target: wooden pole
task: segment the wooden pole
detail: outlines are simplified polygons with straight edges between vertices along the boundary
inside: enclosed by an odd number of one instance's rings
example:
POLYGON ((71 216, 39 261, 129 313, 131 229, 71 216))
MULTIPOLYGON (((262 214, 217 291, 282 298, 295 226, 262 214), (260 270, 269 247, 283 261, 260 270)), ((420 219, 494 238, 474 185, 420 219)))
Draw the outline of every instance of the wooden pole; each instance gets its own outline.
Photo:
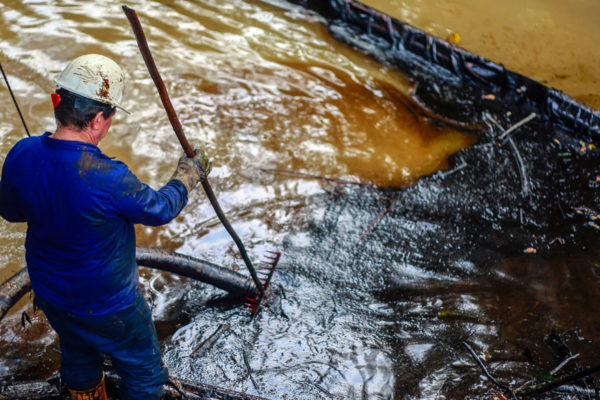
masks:
MULTIPOLYGON (((143 57, 149 72, 157 88, 160 97, 174 131, 182 146, 184 151, 188 157, 194 157, 195 153, 192 147, 189 143, 183 131, 182 126, 173 107, 163 81, 159 73, 151 53, 142 27, 135 11, 123 4, 122 8, 134 32, 138 46, 143 57)), ((236 244, 245 263, 259 292, 261 297, 264 295, 264 289, 248 256, 244 246, 241 240, 230 224, 222 210, 207 179, 203 179, 202 185, 219 219, 226 229, 236 244)))

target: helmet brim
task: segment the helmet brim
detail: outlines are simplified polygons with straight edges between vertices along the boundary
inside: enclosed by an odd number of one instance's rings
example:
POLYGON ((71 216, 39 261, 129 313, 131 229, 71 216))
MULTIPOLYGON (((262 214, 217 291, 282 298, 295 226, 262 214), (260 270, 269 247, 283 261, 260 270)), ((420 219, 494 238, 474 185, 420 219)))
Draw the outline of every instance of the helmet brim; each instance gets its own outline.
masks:
POLYGON ((86 98, 92 100, 105 104, 115 107, 123 111, 129 115, 131 115, 131 112, 126 109, 119 104, 107 102, 100 100, 101 99, 91 97, 79 91, 68 88, 61 85, 56 81, 55 80, 56 87, 59 88, 63 89, 76 94, 78 95, 86 98))

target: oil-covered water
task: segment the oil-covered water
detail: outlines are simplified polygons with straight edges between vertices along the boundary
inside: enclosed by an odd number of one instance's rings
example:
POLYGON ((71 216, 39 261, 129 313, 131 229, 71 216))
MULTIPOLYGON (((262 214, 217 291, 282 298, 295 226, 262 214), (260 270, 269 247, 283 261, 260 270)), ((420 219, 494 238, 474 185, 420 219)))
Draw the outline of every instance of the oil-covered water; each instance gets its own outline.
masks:
MULTIPOLYGON (((596 300, 592 289, 598 278, 594 252, 581 255, 577 274, 569 274, 574 264, 569 259, 507 259, 492 271, 478 272, 473 264, 463 260, 458 266, 462 273, 417 267, 400 256, 385 256, 389 243, 373 244, 361 258, 343 249, 360 242, 376 215, 356 223, 356 206, 343 208, 345 194, 318 181, 261 171, 261 168, 293 170, 386 186, 404 186, 445 166, 448 155, 474 143, 474 138, 432 123, 407 106, 406 94, 410 86, 398 72, 388 69, 334 41, 316 18, 295 7, 287 12, 259 1, 146 2, 128 4, 138 12, 155 58, 189 139, 205 148, 215 166, 210 178, 223 208, 256 261, 269 248, 285 248, 295 257, 282 259, 267 308, 250 324, 240 310, 213 301, 222 295, 218 290, 178 277, 142 270, 142 281, 151 305, 171 375, 275 398, 401 398, 452 397, 454 387, 461 393, 474 393, 483 388, 467 357, 445 366, 446 342, 460 331, 497 354, 514 349, 504 345, 545 333, 550 327, 571 328, 584 300, 563 305, 553 300, 560 291, 568 300, 586 293, 586 300, 596 300), (200 343, 226 321, 232 325, 214 347, 199 358, 190 357, 200 343), (530 306, 542 307, 552 319, 530 324, 521 323, 530 306), (538 275, 542 271, 566 284, 560 287, 538 275), (323 225, 331 230, 323 238, 318 234, 323 225)), ((31 130, 35 135, 54 128, 49 97, 53 78, 76 56, 92 52, 104 53, 122 65, 128 77, 125 106, 133 115, 119 114, 101 148, 105 153, 126 162, 139 177, 156 188, 167 181, 181 152, 163 111, 119 3, 46 2, 5 2, 1 2, 0 57, 31 130)), ((245 271, 231 240, 199 189, 177 220, 161 228, 137 227, 138 244, 181 252, 245 271)), ((46 376, 57 369, 57 343, 40 316, 33 318, 35 324, 22 331, 20 311, 32 308, 26 298, 0 324, 0 375, 28 379, 46 376)), ((0 221, 2 251, 0 277, 6 278, 22 266, 24 227, 0 221)), ((0 88, 0 159, 24 134, 5 87, 0 88)), ((439 11, 416 2, 401 4, 410 14, 436 20, 439 11)), ((563 17, 555 6, 535 6, 558 20, 563 17)), ((586 323, 582 337, 598 337, 592 323, 586 323)), ((579 85, 578 76, 564 79, 579 85)), ((552 70, 553 63, 537 69, 552 70)))

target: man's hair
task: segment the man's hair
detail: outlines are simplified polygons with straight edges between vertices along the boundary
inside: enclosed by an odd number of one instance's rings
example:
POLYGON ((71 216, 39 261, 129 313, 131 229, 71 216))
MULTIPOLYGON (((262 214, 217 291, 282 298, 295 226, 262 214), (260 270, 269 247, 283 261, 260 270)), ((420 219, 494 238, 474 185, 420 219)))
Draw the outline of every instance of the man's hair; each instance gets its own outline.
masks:
POLYGON ((115 112, 116 108, 110 105, 78 95, 63 88, 59 88, 55 92, 60 95, 60 102, 54 110, 55 118, 64 126, 71 126, 79 130, 85 129, 98 112, 102 112, 104 118, 109 118, 115 112))

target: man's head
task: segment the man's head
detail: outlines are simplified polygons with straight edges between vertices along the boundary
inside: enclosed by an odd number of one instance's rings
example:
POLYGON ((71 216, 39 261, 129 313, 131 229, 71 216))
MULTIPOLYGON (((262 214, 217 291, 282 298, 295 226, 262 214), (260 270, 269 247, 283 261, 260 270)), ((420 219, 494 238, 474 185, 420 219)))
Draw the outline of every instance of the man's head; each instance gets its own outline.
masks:
POLYGON ((100 113, 104 119, 108 119, 114 115, 116 111, 115 107, 108 104, 99 102, 76 94, 65 89, 60 88, 56 90, 59 100, 54 110, 56 120, 63 126, 68 127, 80 131, 88 127, 91 121, 100 113))
POLYGON ((124 74, 118 65, 110 59, 101 55, 89 54, 77 58, 71 62, 59 76, 56 82, 58 88, 52 98, 55 109, 55 117, 60 125, 80 131, 87 129, 97 118, 99 123, 106 119, 110 127, 110 120, 116 111, 116 107, 123 109, 120 105, 123 92, 124 74))

